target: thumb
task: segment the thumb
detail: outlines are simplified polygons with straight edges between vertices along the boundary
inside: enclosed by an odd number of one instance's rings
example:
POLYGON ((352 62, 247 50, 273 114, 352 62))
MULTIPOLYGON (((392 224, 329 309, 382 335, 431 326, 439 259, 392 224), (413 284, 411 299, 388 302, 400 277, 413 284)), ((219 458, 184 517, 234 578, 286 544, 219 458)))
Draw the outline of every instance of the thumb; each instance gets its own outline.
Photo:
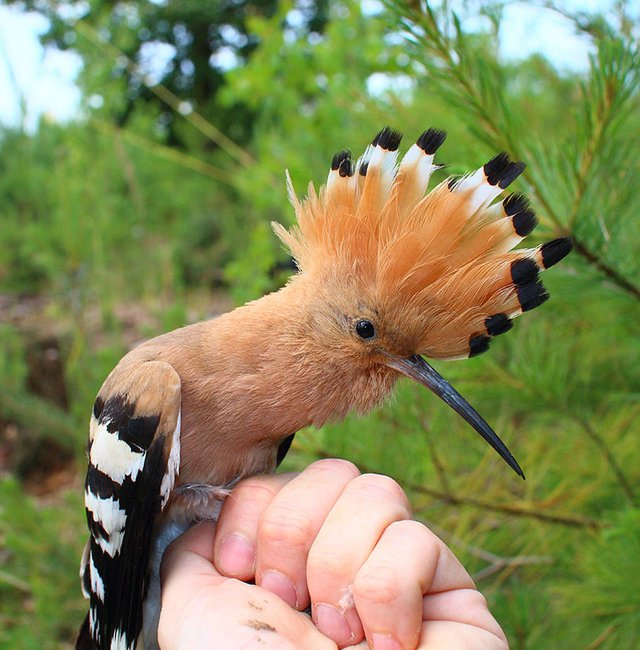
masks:
POLYGON ((163 557, 161 568, 161 606, 158 633, 161 648, 174 648, 173 639, 180 639, 186 621, 190 621, 192 611, 197 610, 194 606, 203 595, 220 586, 224 579, 216 570, 212 561, 215 530, 215 522, 207 521, 194 526, 179 537, 169 546, 163 557))
POLYGON ((163 585, 163 591, 168 582, 182 579, 184 573, 189 577, 185 578, 189 580, 195 575, 206 575, 209 579, 213 576, 221 577, 213 565, 214 542, 216 527, 216 523, 212 521, 203 521, 188 530, 177 538, 168 548, 163 557, 161 571, 161 577, 163 585))

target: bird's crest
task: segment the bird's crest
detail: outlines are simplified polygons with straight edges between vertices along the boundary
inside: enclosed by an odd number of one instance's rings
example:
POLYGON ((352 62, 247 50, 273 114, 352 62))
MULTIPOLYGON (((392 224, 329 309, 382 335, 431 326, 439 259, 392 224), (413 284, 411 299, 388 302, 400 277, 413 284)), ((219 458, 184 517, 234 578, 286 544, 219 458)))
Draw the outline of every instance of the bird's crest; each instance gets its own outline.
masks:
POLYGON ((348 151, 339 151, 333 158, 327 182, 317 193, 310 183, 306 199, 298 200, 288 177, 288 190, 297 215, 297 225, 288 230, 274 223, 276 233, 290 249, 302 274, 338 273, 357 282, 376 297, 376 303, 411 313, 420 325, 415 350, 432 358, 464 358, 486 351, 491 337, 511 329, 511 319, 543 303, 549 297, 537 275, 561 259, 571 250, 571 239, 557 239, 535 248, 511 250, 531 232, 538 221, 523 194, 511 194, 499 202, 495 200, 525 169, 524 163, 511 161, 505 152, 497 155, 476 171, 461 178, 449 178, 425 195, 432 172, 440 167, 434 163, 435 152, 447 136, 443 131, 428 128, 397 164, 400 133, 384 127, 354 164, 348 151))

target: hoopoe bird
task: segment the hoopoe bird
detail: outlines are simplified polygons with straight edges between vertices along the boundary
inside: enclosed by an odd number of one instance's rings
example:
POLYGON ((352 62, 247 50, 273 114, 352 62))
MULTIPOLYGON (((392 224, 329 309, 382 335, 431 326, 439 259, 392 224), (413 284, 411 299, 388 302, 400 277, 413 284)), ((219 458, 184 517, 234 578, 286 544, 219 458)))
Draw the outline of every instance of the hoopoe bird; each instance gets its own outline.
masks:
POLYGON ((310 183, 307 198, 299 201, 287 174, 287 189, 298 221, 290 230, 274 223, 274 230, 295 258, 299 270, 282 289, 207 322, 196 323, 145 342, 127 354, 106 379, 96 399, 90 425, 85 501, 90 538, 82 562, 80 581, 91 604, 76 645, 77 649, 124 650, 156 648, 160 599, 159 565, 167 545, 197 520, 217 518, 223 499, 241 477, 275 471, 299 429, 342 419, 350 412, 365 413, 383 401, 403 374, 431 390, 459 414, 524 478, 521 468, 498 436, 468 402, 424 359, 464 359, 486 351, 492 338, 510 330, 513 318, 540 305, 549 297, 538 276, 570 252, 571 239, 556 239, 533 249, 514 249, 534 228, 537 220, 525 197, 517 193, 495 200, 526 166, 501 153, 469 175, 443 182, 426 194, 436 152, 447 135, 436 128, 425 131, 396 164, 401 134, 384 127, 354 164, 348 151, 340 151, 333 158, 326 185, 317 192, 310 183))

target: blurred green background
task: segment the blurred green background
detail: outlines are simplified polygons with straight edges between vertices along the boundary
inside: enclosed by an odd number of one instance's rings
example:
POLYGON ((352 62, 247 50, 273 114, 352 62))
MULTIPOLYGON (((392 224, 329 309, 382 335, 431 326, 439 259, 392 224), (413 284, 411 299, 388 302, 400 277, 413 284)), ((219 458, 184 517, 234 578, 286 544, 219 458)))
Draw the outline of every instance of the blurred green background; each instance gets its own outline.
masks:
POLYGON ((42 38, 49 46, 77 51, 83 64, 78 80, 83 102, 76 120, 60 124, 43 117, 35 128, 2 127, 0 138, 0 648, 70 648, 85 610, 76 574, 85 533, 82 493, 85 442, 91 405, 102 380, 125 351, 146 337, 213 315, 282 285, 291 271, 288 258, 270 231, 270 220, 292 223, 282 172, 288 167, 300 194, 308 181, 323 182, 333 152, 350 146, 357 155, 383 124, 403 130, 409 142, 430 125, 448 130, 449 138, 438 154, 451 175, 473 169, 502 149, 530 166, 515 188, 528 194, 541 220, 530 245, 567 233, 575 238, 574 254, 543 278, 553 298, 493 343, 491 353, 470 361, 437 366, 494 426, 522 464, 528 480, 520 481, 463 421, 422 388, 403 383, 392 403, 367 418, 300 433, 284 466, 293 470, 323 455, 350 458, 363 469, 391 474, 408 490, 416 515, 445 539, 473 574, 515 648, 640 648, 640 222, 638 216, 640 122, 638 28, 630 13, 634 3, 614 2, 606 14, 567 11, 563 3, 551 8, 589 41, 592 57, 585 71, 558 70, 542 54, 509 61, 499 55, 498 40, 510 26, 504 20, 504 3, 462 2, 456 5, 313 0, 140 1, 134 2, 29 0, 13 4, 42 12, 51 21, 42 38), (159 44, 170 44, 172 56, 159 70, 152 65, 159 44))

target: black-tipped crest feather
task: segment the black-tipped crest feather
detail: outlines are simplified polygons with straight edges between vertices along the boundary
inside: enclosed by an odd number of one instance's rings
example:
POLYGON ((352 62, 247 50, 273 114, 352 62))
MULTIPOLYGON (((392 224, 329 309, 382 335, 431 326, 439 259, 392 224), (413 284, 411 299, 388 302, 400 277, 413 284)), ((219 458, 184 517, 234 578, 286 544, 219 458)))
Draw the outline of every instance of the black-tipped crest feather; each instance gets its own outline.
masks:
POLYGON ((332 171, 338 171, 342 163, 346 160, 351 160, 351 152, 348 150, 340 150, 333 156, 331 166, 332 171))
POLYGON ((471 336, 469 342, 469 358, 473 357, 485 352, 489 349, 490 341, 490 336, 483 334, 477 334, 471 336))
POLYGON ((340 164, 338 171, 340 177, 351 177, 353 174, 353 164, 350 158, 345 158, 340 164))
POLYGON ((396 151, 398 148, 403 135, 400 132, 389 127, 384 127, 375 137, 372 142, 372 146, 379 146, 384 149, 390 151, 396 151))
POLYGON ((513 162, 504 151, 493 158, 484 165, 484 172, 490 185, 497 185, 499 188, 504 189, 523 172, 526 166, 524 162, 513 162))
POLYGON ((426 155, 433 155, 445 140, 447 135, 444 130, 433 128, 429 128, 428 130, 424 131, 416 141, 417 146, 421 148, 426 155))
POLYGON ((540 280, 536 280, 517 287, 517 295, 523 312, 529 311, 544 303, 550 298, 544 286, 540 280))
POLYGON ((503 202, 503 209, 506 215, 512 218, 513 227, 517 235, 523 238, 529 235, 539 223, 534 211, 530 207, 528 199, 522 193, 514 193, 505 198, 503 202))
POLYGON ((523 258, 513 262, 511 265, 511 275, 514 285, 521 286, 537 279, 539 273, 539 269, 535 261, 529 258, 523 258))
POLYGON ((487 317, 484 322, 487 332, 491 336, 497 336, 510 330, 513 326, 512 320, 504 313, 500 313, 487 317))
POLYGON ((569 254, 573 247, 573 242, 571 238, 557 238, 542 245, 540 250, 543 264, 545 269, 547 269, 556 264, 569 254))

